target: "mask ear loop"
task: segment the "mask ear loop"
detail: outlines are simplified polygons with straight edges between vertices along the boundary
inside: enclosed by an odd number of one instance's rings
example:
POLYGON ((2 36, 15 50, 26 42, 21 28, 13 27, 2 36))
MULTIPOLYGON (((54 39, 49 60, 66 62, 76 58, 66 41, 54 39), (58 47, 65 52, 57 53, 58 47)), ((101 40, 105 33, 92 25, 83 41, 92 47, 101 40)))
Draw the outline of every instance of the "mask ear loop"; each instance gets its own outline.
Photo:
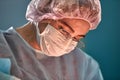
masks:
MULTIPOLYGON (((34 26, 35 24, 36 32, 36 36, 38 44, 40 44, 40 35, 41 37, 43 33, 44 35, 44 30, 41 34, 39 28, 39 22, 33 22, 34 26)), ((48 24, 50 23, 49 21, 48 24)))
MULTIPOLYGON (((39 26, 40 28, 39 22, 34 22, 34 24, 36 28, 36 36, 38 44, 40 44, 40 36, 44 35, 45 32, 44 31, 45 31, 47 27, 46 26, 45 30, 41 33, 40 32, 39 26)), ((51 22, 48 22, 48 26, 50 23, 51 22)))
POLYGON ((40 31, 38 27, 39 23, 38 22, 34 22, 34 23, 36 30, 36 36, 38 44, 40 44, 40 36, 39 38, 40 34, 40 31))

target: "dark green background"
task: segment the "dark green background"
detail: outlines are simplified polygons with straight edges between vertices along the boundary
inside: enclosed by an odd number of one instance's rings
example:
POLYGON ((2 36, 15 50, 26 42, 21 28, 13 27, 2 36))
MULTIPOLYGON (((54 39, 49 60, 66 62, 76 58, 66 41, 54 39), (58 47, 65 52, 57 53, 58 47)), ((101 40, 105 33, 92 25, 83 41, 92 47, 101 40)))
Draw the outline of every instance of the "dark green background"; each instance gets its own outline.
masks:
MULTIPOLYGON (((84 40, 86 47, 84 49, 85 51, 99 62, 103 75, 105 80, 120 80, 120 41, 120 21, 120 0, 101 0, 102 10, 102 20, 100 24, 96 30, 90 31, 84 40)), ((25 16, 27 5, 28 4, 30 0, 1 0, 0 3, 0 29, 4 29, 3 30, 7 29, 12 26, 15 27, 21 26, 27 22, 25 18, 25 16)))

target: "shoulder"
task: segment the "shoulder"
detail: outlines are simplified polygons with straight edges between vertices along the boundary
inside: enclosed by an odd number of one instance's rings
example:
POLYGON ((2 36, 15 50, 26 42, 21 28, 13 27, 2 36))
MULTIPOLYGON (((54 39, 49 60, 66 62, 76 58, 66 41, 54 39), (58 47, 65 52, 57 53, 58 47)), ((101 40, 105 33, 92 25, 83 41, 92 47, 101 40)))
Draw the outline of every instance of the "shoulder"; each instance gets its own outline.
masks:
POLYGON ((0 44, 4 44, 6 41, 6 36, 11 34, 12 33, 8 31, 13 27, 9 28, 8 30, 0 30, 0 44))
POLYGON ((93 59, 94 60, 91 56, 81 49, 77 47, 77 48, 74 49, 70 54, 76 57, 76 56, 80 58, 87 59, 85 60, 93 59))
POLYGON ((10 27, 10 28, 6 30, 1 30, 0 28, 0 38, 1 38, 7 35, 12 34, 13 29, 14 31, 13 27, 10 27))
POLYGON ((9 28, 8 30, 0 30, 0 57, 4 57, 10 55, 7 53, 10 53, 10 50, 8 42, 8 37, 10 36, 11 32, 9 32, 9 28))
POLYGON ((75 58, 77 63, 78 63, 79 66, 83 66, 82 70, 83 68, 85 72, 84 72, 86 76, 85 75, 85 80, 103 80, 102 74, 100 68, 99 64, 98 63, 94 58, 87 54, 82 50, 78 48, 75 49, 75 50, 71 52, 72 56, 73 54, 75 58))
POLYGON ((81 49, 79 48, 77 48, 71 52, 71 56, 72 54, 79 63, 80 59, 86 66, 90 66, 95 68, 95 65, 97 69, 99 66, 98 62, 91 56, 89 55, 81 49))

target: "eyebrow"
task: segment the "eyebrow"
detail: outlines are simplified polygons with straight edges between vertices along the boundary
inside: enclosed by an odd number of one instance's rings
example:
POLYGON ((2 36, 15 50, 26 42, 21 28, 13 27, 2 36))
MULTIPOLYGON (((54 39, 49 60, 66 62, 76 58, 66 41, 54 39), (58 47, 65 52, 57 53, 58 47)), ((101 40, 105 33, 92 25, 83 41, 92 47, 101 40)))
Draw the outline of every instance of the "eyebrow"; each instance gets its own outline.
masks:
POLYGON ((77 35, 84 38, 86 35, 77 35))
POLYGON ((73 32, 74 32, 74 31, 71 26, 66 23, 67 22, 61 21, 60 22, 65 25, 73 32))

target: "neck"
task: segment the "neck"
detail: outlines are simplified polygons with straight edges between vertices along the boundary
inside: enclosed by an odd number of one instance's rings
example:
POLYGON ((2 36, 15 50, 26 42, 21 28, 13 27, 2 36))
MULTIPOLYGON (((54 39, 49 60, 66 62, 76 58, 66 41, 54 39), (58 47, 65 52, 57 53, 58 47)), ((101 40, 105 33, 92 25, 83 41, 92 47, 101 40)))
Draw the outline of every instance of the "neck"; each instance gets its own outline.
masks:
POLYGON ((22 37, 29 45, 36 49, 41 50, 40 47, 37 42, 36 33, 36 28, 34 24, 30 22, 26 23, 28 24, 23 25, 23 26, 16 29, 16 30, 22 37))

